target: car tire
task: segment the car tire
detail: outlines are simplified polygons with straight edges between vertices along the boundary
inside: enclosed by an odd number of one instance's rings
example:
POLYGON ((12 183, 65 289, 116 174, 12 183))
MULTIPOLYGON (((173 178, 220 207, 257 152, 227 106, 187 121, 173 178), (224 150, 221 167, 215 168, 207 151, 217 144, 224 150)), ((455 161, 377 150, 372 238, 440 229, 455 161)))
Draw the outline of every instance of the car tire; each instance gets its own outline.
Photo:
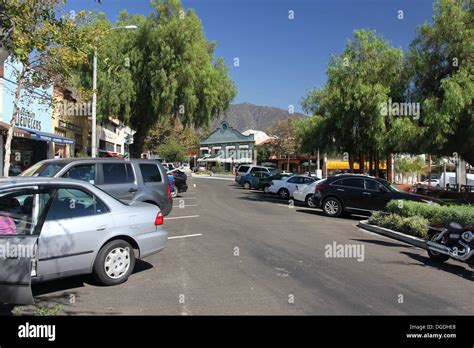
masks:
POLYGON ((263 192, 267 194, 271 193, 270 192, 270 185, 269 187, 268 185, 264 187, 263 192))
POLYGON ((325 215, 332 217, 338 217, 342 214, 343 210, 342 204, 339 199, 338 199, 334 197, 329 197, 324 200, 322 207, 322 209, 325 215))
POLYGON ((316 204, 314 202, 313 198, 313 194, 308 194, 306 197, 305 201, 307 206, 310 208, 316 208, 316 204))
MULTIPOLYGON (((441 262, 440 263, 447 261, 450 257, 447 255, 440 253, 434 251, 430 249, 428 249, 427 252, 430 258, 431 259, 437 262, 441 262)), ((429 239, 432 241, 433 241, 438 237, 440 233, 438 233, 440 232, 436 233, 429 239)))
POLYGON ((280 198, 285 200, 289 198, 289 191, 287 189, 283 188, 278 191, 278 194, 280 198))
POLYGON ((249 182, 245 182, 244 184, 244 188, 247 190, 251 189, 251 184, 249 182))
POLYGON ((98 282, 107 286, 117 285, 125 282, 133 271, 135 264, 135 256, 133 247, 127 242, 123 240, 113 240, 105 245, 99 252, 94 263, 93 269, 93 273, 98 282))
POLYGON ((171 195, 172 198, 176 198, 178 194, 178 189, 174 184, 173 189, 171 195))

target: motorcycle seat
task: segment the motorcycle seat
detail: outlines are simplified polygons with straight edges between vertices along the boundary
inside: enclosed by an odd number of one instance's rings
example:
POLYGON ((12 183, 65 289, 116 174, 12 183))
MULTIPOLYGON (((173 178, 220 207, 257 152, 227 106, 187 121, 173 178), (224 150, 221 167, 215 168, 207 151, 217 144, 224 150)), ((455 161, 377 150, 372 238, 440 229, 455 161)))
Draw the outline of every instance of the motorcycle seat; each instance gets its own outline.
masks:
POLYGON ((454 222, 450 222, 446 227, 450 232, 456 233, 460 233, 464 231, 464 228, 458 223, 454 222))

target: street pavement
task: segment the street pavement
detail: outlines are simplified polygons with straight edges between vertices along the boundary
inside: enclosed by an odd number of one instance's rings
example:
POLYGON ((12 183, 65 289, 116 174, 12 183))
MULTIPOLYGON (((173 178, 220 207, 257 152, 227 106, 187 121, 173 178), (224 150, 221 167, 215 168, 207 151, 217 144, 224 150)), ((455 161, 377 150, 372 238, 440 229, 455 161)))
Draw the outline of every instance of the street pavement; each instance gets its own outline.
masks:
MULTIPOLYGON (((170 238, 166 250, 138 262, 135 272, 125 284, 112 287, 98 286, 89 275, 55 281, 34 286, 37 305, 13 309, 14 314, 31 313, 40 308, 62 304, 59 314, 89 315, 95 314, 182 315, 363 315, 369 314, 392 315, 440 315, 473 314, 474 275, 467 265, 451 261, 441 266, 432 262, 424 250, 361 229, 355 226, 363 217, 327 218, 318 210, 288 203, 254 190, 247 191, 235 185, 233 179, 222 177, 196 177, 188 179, 189 191, 174 199, 174 210, 164 222, 170 238), (364 246, 363 259, 327 257, 326 247, 335 244, 358 244, 364 246)), ((10 313, 11 308, 3 308, 3 314, 10 313)))

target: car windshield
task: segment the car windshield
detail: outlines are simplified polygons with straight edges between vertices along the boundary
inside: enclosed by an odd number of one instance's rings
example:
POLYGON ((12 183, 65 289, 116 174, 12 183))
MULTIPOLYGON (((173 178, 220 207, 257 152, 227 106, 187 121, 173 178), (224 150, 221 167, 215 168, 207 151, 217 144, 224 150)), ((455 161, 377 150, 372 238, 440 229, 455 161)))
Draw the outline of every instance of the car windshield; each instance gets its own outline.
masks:
POLYGON ((392 191, 399 192, 403 192, 402 190, 395 185, 393 184, 389 184, 389 186, 392 191))
POLYGON ((67 163, 49 162, 39 162, 26 170, 20 174, 20 176, 31 177, 54 177, 67 163))

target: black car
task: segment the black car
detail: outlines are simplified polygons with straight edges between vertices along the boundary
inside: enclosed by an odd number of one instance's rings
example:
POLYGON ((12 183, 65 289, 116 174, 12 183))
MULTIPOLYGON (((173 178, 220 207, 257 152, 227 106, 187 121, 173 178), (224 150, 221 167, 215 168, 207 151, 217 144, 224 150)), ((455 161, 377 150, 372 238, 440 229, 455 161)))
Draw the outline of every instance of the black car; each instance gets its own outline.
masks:
POLYGON ((407 200, 423 202, 435 204, 442 204, 442 202, 431 197, 408 193, 401 190, 387 181, 383 179, 361 175, 347 174, 330 177, 318 183, 313 197, 315 204, 321 208, 326 215, 334 217, 340 216, 343 213, 349 213, 366 214, 373 211, 382 210, 386 207, 387 203, 393 199, 407 200))
POLYGON ((168 175, 173 175, 174 179, 174 182, 177 189, 178 193, 182 193, 187 191, 188 188, 187 183, 187 177, 185 173, 177 169, 169 171, 168 170, 168 175))

